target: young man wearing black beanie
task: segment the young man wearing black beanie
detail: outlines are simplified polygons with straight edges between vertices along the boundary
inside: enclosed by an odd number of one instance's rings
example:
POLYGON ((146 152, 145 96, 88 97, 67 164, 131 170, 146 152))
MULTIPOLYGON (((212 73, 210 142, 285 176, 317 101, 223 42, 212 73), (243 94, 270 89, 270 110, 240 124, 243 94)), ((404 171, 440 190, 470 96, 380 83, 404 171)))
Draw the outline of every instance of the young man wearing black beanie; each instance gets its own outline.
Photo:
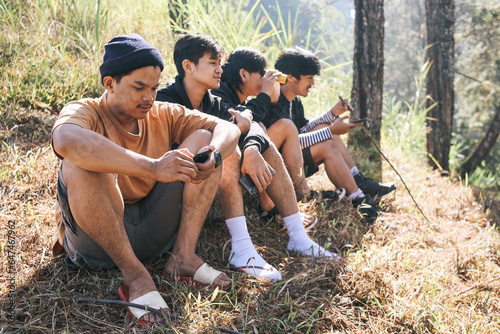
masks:
MULTIPOLYGON (((159 294, 151 277, 141 261, 173 250, 165 269, 174 270, 183 277, 191 277, 201 284, 226 287, 232 283, 226 275, 209 267, 194 252, 200 231, 215 194, 222 170, 219 166, 222 160, 234 151, 240 132, 236 126, 212 116, 192 111, 178 105, 154 102, 164 64, 159 51, 150 45, 138 34, 114 37, 105 46, 104 60, 100 68, 102 82, 106 92, 99 98, 69 102, 62 110, 52 131, 52 146, 56 155, 62 159, 57 186, 57 198, 62 213, 63 245, 67 254, 66 261, 70 266, 87 267, 96 270, 118 266, 126 283, 118 290, 122 299, 154 308, 168 308, 165 302, 159 294), (192 155, 205 150, 212 151, 205 163, 195 163, 192 155)), ((160 320, 154 314, 130 306, 130 311, 139 323, 150 324, 160 320)))

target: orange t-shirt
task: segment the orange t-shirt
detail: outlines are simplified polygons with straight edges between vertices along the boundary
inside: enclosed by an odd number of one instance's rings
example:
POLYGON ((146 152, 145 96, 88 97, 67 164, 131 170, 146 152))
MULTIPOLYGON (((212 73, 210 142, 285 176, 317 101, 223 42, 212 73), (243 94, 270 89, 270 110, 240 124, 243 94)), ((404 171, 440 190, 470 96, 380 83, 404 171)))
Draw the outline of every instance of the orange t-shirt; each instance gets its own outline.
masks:
MULTIPOLYGON (((158 158, 171 149, 172 143, 180 143, 196 129, 209 129, 218 118, 194 110, 190 110, 180 105, 156 101, 146 118, 138 120, 139 134, 132 134, 125 129, 111 112, 106 102, 106 92, 100 98, 92 99, 84 99, 68 103, 61 111, 53 129, 63 124, 75 124, 104 136, 120 146, 132 151, 154 159, 158 158)), ((154 179, 132 177, 120 174, 117 179, 125 203, 134 203, 143 198, 148 194, 156 183, 154 179)), ((53 151, 59 158, 64 159, 55 150, 53 151)))

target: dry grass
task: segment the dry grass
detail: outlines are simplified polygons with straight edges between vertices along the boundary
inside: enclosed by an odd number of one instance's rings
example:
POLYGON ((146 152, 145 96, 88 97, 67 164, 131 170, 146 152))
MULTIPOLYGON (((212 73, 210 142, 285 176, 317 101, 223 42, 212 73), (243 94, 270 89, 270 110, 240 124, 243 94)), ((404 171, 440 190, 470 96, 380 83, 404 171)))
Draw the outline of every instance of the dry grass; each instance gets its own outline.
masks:
MULTIPOLYGON (((476 202, 470 189, 426 169, 422 162, 406 160, 396 156, 392 157, 430 221, 424 221, 400 183, 396 193, 386 196, 380 204, 383 210, 382 219, 370 230, 358 222, 347 200, 334 205, 319 203, 301 204, 301 210, 317 216, 320 221, 310 233, 321 243, 342 254, 345 259, 339 263, 321 263, 286 251, 287 235, 281 222, 258 219, 251 199, 247 201, 250 231, 262 254, 283 273, 283 281, 275 284, 263 283, 229 271, 224 263, 229 251, 229 235, 222 219, 214 219, 206 224, 199 241, 199 252, 209 263, 233 276, 234 288, 229 292, 207 290, 160 280, 165 258, 148 263, 147 267, 174 313, 183 316, 183 321, 172 321, 168 328, 154 329, 160 333, 217 333, 215 325, 250 333, 500 333, 500 242, 499 235, 476 202)), ((23 333, 137 333, 146 331, 133 323, 121 307, 76 303, 80 296, 118 300, 117 289, 122 282, 118 269, 98 273, 67 268, 60 258, 53 258, 50 250, 55 228, 53 213, 58 162, 48 147, 25 149, 5 145, 1 152, 0 182, 2 199, 0 212, 2 253, 1 300, 3 306, 13 300, 15 307, 15 321, 8 325, 6 308, 2 307, 0 332, 23 333), (8 220, 16 222, 15 260, 17 264, 15 298, 8 294, 8 260, 6 250, 8 220)), ((314 189, 327 188, 325 174, 319 173, 309 181, 314 189)), ((385 171, 385 179, 396 179, 392 171, 385 171)))

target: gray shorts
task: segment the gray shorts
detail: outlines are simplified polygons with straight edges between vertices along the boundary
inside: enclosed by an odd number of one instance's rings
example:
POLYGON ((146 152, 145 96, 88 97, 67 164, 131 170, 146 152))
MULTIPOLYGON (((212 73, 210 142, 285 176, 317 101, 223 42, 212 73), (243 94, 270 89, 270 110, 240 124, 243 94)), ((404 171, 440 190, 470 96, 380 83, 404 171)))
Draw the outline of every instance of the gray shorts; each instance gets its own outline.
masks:
MULTIPOLYGON (((123 221, 131 245, 138 259, 142 261, 156 256, 160 256, 173 248, 180 222, 184 182, 178 181, 170 183, 164 183, 158 182, 147 196, 136 203, 130 204, 125 204, 123 221)), ((96 270, 116 268, 116 265, 103 249, 81 229, 73 217, 69 205, 68 199, 67 186, 63 178, 61 165, 58 176, 57 189, 57 199, 61 208, 62 218, 65 225, 64 247, 67 254, 65 261, 69 266, 85 267, 96 270)))

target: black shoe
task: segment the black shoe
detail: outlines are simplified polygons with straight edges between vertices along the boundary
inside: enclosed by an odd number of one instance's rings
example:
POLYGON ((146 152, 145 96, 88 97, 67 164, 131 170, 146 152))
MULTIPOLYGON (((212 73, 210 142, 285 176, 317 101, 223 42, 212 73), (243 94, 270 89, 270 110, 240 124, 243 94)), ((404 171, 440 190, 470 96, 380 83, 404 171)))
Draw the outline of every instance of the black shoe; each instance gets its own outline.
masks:
POLYGON ((378 217, 378 213, 377 209, 370 198, 368 197, 361 197, 363 198, 359 198, 352 200, 352 203, 354 207, 358 212, 365 222, 369 225, 373 225, 378 217))
POLYGON ((278 216, 280 214, 275 205, 271 210, 267 211, 264 211, 259 202, 258 208, 258 212, 259 216, 264 217, 268 219, 271 219, 278 216))
POLYGON ((369 178, 364 177, 363 173, 360 173, 356 175, 355 174, 354 179, 358 187, 362 190, 364 194, 373 197, 380 197, 385 195, 395 190, 397 186, 393 183, 378 183, 369 178))
POLYGON ((335 190, 323 190, 319 191, 311 190, 309 194, 306 198, 306 201, 309 202, 315 198, 321 201, 328 200, 335 202, 340 201, 345 196, 346 192, 344 188, 339 188, 335 190))

